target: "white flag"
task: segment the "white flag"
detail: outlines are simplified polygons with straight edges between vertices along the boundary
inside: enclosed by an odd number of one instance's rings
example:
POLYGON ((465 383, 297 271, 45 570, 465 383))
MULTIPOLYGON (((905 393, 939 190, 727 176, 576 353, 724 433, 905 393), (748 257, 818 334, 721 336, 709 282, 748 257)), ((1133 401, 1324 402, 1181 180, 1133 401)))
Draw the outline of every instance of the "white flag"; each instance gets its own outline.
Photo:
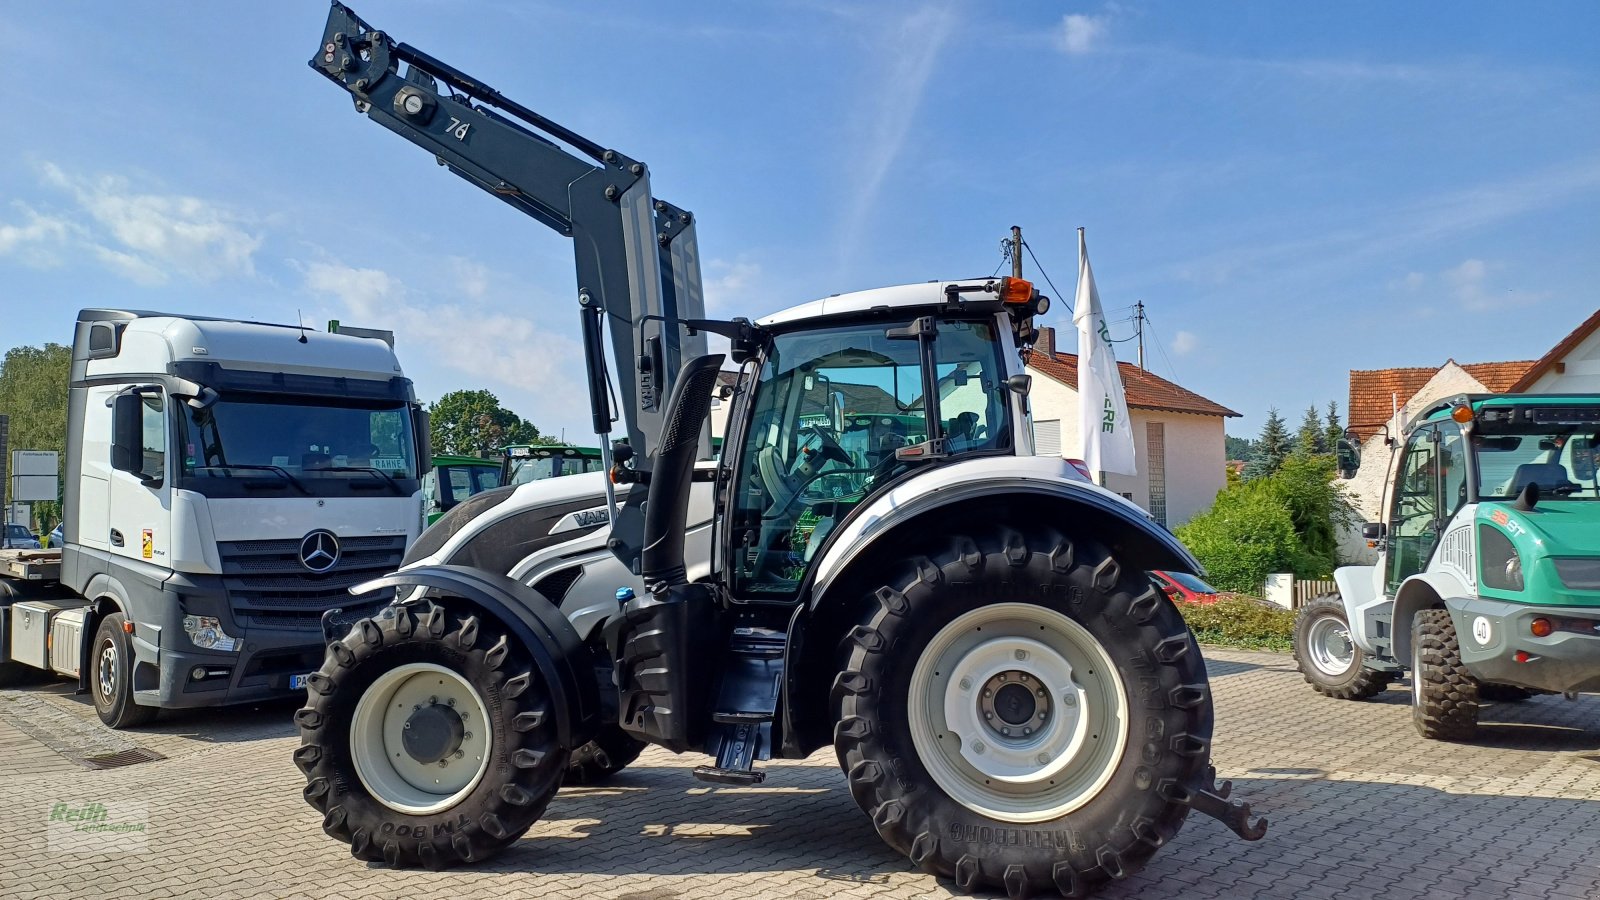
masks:
POLYGON ((1082 456, 1090 472, 1110 472, 1133 476, 1137 474, 1132 426, 1116 358, 1089 263, 1083 229, 1079 228, 1079 272, 1073 321, 1078 331, 1078 392, 1080 404, 1079 426, 1083 444, 1082 456))

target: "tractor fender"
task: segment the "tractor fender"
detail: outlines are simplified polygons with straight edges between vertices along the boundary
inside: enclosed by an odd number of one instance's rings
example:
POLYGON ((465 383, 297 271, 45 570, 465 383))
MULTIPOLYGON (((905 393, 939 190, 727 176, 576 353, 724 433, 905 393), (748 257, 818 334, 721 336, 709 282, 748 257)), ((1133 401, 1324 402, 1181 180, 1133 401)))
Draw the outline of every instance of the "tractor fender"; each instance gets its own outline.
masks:
POLYGON ((1203 567, 1172 533, 1154 521, 1144 510, 1118 495, 1082 480, 1066 462, 1054 457, 1005 457, 974 458, 921 473, 894 486, 851 514, 829 540, 815 569, 811 593, 813 609, 851 564, 864 557, 887 536, 900 532, 902 526, 963 504, 1013 500, 1019 508, 1081 527, 1086 525, 1096 539, 1131 552, 1142 568, 1170 570, 1203 575, 1203 567))
POLYGON ((390 588, 397 588, 397 606, 419 602, 430 592, 459 599, 505 626, 527 649, 550 692, 561 746, 578 747, 590 741, 601 725, 599 693, 591 651, 559 609, 536 590, 503 574, 454 565, 416 566, 353 586, 349 593, 359 596, 390 588), (404 591, 409 586, 422 591, 404 591))
POLYGON ((1392 602, 1383 594, 1384 578, 1382 567, 1370 565, 1338 567, 1334 572, 1334 577, 1350 628, 1353 642, 1366 654, 1376 654, 1379 616, 1392 611, 1392 602))
POLYGON ((1444 608, 1447 599, 1473 597, 1476 593, 1456 575, 1443 571, 1422 573, 1407 578, 1396 592, 1392 622, 1395 659, 1409 666, 1411 654, 1411 624, 1416 612, 1435 607, 1444 608))

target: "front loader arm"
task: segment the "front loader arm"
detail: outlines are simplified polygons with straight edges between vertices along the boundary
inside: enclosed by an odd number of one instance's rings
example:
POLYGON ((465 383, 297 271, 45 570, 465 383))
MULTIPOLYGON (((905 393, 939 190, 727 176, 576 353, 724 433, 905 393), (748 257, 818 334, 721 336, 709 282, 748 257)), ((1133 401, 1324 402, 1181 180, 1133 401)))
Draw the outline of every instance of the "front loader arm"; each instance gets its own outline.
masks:
POLYGON ((693 215, 652 196, 645 164, 604 147, 507 98, 480 81, 369 26, 348 8, 334 1, 312 68, 353 94, 357 111, 433 154, 442 166, 573 240, 592 411, 596 434, 609 435, 612 421, 620 417, 641 469, 647 470, 659 439, 666 396, 683 359, 705 353, 703 338, 681 335, 678 320, 704 316, 693 215), (601 322, 609 332, 622 408, 613 411, 606 382, 601 322))

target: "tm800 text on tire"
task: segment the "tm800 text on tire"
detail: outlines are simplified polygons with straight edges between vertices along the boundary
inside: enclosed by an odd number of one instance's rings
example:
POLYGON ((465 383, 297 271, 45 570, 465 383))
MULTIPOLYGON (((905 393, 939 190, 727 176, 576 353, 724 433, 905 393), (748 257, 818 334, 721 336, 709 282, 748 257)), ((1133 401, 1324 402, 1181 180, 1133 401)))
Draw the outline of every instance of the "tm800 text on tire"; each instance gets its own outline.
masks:
POLYGON ((1179 830, 1187 814, 1190 791, 1206 779, 1213 719, 1204 661, 1179 614, 1138 569, 1124 568, 1103 546, 1043 529, 955 538, 947 547, 914 560, 901 577, 876 591, 870 610, 845 640, 846 662, 834 685, 836 750, 854 797, 887 842, 929 871, 953 878, 963 891, 1000 888, 1015 898, 1048 889, 1074 896, 1103 881, 1131 874, 1179 830))
POLYGON ((446 600, 388 607, 378 616, 360 621, 343 639, 330 644, 322 669, 308 678, 308 703, 295 717, 303 739, 294 759, 308 779, 303 795, 323 816, 324 832, 350 844, 354 857, 393 865, 435 868, 486 858, 518 839, 539 817, 560 785, 568 754, 558 744, 546 688, 527 653, 493 621, 457 610, 446 600))

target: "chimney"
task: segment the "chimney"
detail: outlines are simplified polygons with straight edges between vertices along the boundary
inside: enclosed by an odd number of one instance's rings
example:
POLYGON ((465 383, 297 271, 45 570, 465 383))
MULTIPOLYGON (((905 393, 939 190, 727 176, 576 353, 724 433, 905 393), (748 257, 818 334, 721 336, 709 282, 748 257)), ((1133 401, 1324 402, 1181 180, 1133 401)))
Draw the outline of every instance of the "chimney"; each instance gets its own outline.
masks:
POLYGON ((1048 326, 1039 326, 1038 335, 1034 343, 1033 352, 1051 358, 1055 357, 1055 328, 1048 326))

